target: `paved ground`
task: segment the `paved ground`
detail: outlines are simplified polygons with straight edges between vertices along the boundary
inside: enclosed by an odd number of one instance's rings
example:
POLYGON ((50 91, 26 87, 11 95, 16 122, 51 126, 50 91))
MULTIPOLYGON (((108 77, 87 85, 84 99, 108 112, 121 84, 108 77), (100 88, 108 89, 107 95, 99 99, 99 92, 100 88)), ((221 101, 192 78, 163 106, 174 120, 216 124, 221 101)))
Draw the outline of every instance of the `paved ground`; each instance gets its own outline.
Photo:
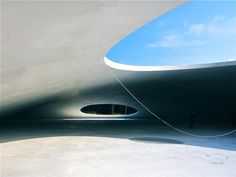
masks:
MULTIPOLYGON (((122 122, 112 122, 107 121, 91 122, 67 123, 63 122, 51 123, 20 123, 4 125, 1 126, 1 177, 8 177, 92 177, 170 177, 174 176, 185 177, 197 177, 201 176, 208 177, 235 177, 236 173, 235 169, 236 163, 236 134, 222 138, 204 139, 195 138, 183 135, 167 128, 159 126, 152 122, 145 122, 141 121, 135 122, 130 121, 122 122)), ((205 133, 212 134, 222 132, 214 130, 195 130, 195 133, 205 133)))

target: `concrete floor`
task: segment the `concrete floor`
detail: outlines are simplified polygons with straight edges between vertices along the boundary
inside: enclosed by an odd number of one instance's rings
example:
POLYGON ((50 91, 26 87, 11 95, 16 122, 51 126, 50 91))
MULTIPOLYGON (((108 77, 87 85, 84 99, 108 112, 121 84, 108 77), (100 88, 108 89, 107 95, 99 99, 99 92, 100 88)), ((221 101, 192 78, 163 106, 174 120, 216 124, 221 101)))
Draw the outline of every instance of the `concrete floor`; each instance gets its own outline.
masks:
MULTIPOLYGON (((82 121, 78 122, 48 122, 14 123, 6 124, 1 126, 1 177, 61 177, 129 177, 170 177, 174 176, 185 177, 197 177, 201 176, 208 177, 235 177, 236 173, 235 169, 236 163, 236 134, 220 138, 204 139, 195 138, 180 134, 174 131, 153 122, 135 121, 82 121)), ((205 133, 212 134, 222 132, 218 129, 206 130, 193 130, 197 133, 205 133)))

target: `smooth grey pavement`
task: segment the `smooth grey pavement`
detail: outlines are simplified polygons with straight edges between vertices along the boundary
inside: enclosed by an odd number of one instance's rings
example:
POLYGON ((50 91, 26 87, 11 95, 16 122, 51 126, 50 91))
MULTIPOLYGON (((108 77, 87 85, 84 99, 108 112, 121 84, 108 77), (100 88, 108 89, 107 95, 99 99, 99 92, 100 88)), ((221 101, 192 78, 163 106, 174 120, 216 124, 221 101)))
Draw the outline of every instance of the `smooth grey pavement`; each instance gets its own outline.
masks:
MULTIPOLYGON (((185 136, 151 121, 82 121, 67 123, 69 122, 20 123, 1 126, 1 163, 2 177, 80 177, 174 177, 197 177, 201 176, 208 177, 234 177, 236 174, 235 170, 236 158, 236 134, 220 138, 206 139, 202 139, 185 136)), ((216 128, 211 130, 201 130, 200 134, 212 134, 221 132, 216 128)), ((195 129, 195 134, 199 132, 195 129)))

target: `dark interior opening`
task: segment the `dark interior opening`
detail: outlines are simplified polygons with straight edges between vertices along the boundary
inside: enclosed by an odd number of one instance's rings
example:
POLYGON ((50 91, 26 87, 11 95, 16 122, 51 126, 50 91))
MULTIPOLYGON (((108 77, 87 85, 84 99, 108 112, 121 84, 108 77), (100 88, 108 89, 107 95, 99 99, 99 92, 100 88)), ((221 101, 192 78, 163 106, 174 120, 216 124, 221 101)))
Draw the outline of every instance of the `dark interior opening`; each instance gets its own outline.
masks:
POLYGON ((97 104, 93 105, 90 105, 86 106, 81 109, 81 112, 88 114, 103 115, 127 115, 136 113, 137 111, 136 109, 129 106, 124 105, 110 104, 97 104))

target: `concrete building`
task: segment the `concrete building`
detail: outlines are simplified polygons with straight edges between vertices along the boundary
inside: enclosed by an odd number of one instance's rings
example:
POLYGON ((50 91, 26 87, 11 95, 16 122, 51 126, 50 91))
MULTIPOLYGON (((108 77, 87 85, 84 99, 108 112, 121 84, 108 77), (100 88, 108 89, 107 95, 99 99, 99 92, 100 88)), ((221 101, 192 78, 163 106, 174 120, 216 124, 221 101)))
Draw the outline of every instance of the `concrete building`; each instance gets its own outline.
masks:
MULTIPOLYGON (((236 61, 196 65, 165 67, 141 67, 129 66, 116 63, 105 57, 108 50, 120 40, 141 26, 170 10, 185 3, 181 1, 75 1, 70 2, 62 1, 9 1, 3 0, 1 4, 1 117, 1 123, 15 121, 48 121, 120 119, 156 120, 159 126, 165 125, 152 114, 154 114, 170 124, 192 133, 203 134, 211 134, 201 128, 218 127, 220 128, 212 134, 217 134, 233 130, 235 125, 236 97, 236 61), (131 92, 133 96, 125 89, 126 88, 131 92), (86 109, 82 113, 81 109, 86 109)), ((158 171, 148 172, 155 167, 155 163, 159 164, 160 170, 170 163, 170 173, 163 171, 159 174, 166 176, 189 176, 189 172, 194 169, 194 165, 181 171, 174 169, 174 162, 166 161, 163 146, 156 150, 157 145, 143 144, 130 144, 124 140, 130 138, 130 134, 120 136, 116 134, 114 137, 125 138, 121 140, 102 140, 87 139, 60 138, 56 137, 48 138, 48 133, 42 133, 46 138, 40 142, 36 139, 21 141, 10 141, 17 133, 7 135, 9 123, 3 127, 2 161, 2 169, 4 176, 38 176, 33 171, 40 172, 40 176, 47 176, 59 175, 56 171, 57 166, 63 170, 62 159, 56 161, 52 160, 48 170, 42 171, 46 166, 37 164, 39 158, 42 163, 47 162, 47 158, 26 155, 28 150, 31 154, 35 148, 42 154, 49 154, 51 142, 55 141, 57 147, 61 147, 63 151, 51 150, 58 153, 54 157, 69 151, 63 142, 68 141, 69 147, 73 148, 73 141, 78 140, 85 144, 90 142, 107 143, 109 147, 118 144, 127 143, 126 150, 121 152, 123 158, 130 153, 132 148, 137 147, 134 152, 144 149, 144 157, 150 156, 148 149, 157 156, 161 150, 163 163, 156 162, 155 158, 141 160, 149 163, 149 167, 140 171, 140 176, 157 176, 158 171), (18 150, 13 148, 17 146, 26 158, 25 161, 17 155, 18 150), (36 168, 30 165, 32 158, 36 164, 36 168), (18 162, 25 163, 27 167, 19 166, 18 162), (42 142, 42 152, 37 148, 42 142)), ((110 164, 110 155, 118 151, 111 151, 108 158, 104 158, 105 154, 98 158, 98 163, 103 164, 102 159, 114 173, 103 170, 101 166, 96 166, 101 170, 91 172, 89 167, 81 163, 82 155, 78 163, 85 171, 75 171, 76 162, 72 160, 76 155, 76 149, 63 160, 71 164, 70 168, 66 165, 64 173, 59 170, 62 176, 75 176, 77 172, 81 172, 81 176, 134 176, 135 170, 141 167, 138 163, 139 156, 127 160, 127 169, 118 173, 118 169, 110 164), (134 167, 130 166, 135 160, 134 167)), ((235 148, 235 134, 223 140, 221 148, 203 150, 205 154, 210 153, 212 157, 205 157, 212 162, 204 167, 205 159, 201 158, 195 168, 215 170, 214 163, 225 163, 223 167, 219 169, 218 175, 234 176, 233 167, 236 161, 235 148), (213 154, 218 154, 219 159, 213 154)), ((208 140, 199 141, 182 137, 161 128, 161 132, 165 132, 162 136, 168 139, 176 139, 188 145, 182 147, 175 145, 166 147, 171 154, 175 154, 174 150, 177 146, 177 154, 186 149, 188 155, 183 158, 178 168, 182 170, 187 162, 195 157, 194 153, 200 155, 195 147, 188 149, 189 145, 204 147, 208 140)), ((213 147, 217 140, 209 140, 207 147, 213 147)), ((90 144, 88 153, 93 153, 92 148, 94 144, 90 144)), ((211 176, 215 173, 206 171, 206 176, 211 176)), ((140 128, 147 137, 151 135, 140 128)), ((156 130, 152 126, 147 132, 156 130)), ((122 165, 122 161, 118 161, 115 165, 122 165)), ((90 162, 96 168, 95 160, 90 162)), ((127 131, 121 127, 121 131, 127 131)), ((84 134, 90 136, 96 134, 84 134)), ((201 174, 196 172, 197 177, 201 174)))

